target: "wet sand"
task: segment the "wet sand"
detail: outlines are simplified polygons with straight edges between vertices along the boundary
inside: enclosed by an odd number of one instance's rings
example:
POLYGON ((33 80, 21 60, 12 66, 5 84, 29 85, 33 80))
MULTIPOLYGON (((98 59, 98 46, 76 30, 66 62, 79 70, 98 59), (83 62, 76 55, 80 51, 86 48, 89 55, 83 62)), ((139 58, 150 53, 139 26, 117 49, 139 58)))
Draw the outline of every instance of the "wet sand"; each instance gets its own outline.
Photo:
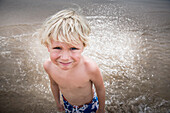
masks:
POLYGON ((39 28, 42 22, 45 18, 63 8, 74 7, 74 8, 81 7, 83 13, 92 27, 92 32, 90 36, 92 39, 89 47, 86 48, 83 54, 90 57, 96 61, 100 68, 103 76, 106 89, 106 111, 109 113, 140 113, 170 113, 170 107, 170 60, 170 3, 169 1, 153 0, 145 1, 127 0, 129 1, 121 0, 104 1, 90 0, 85 1, 73 0, 67 3, 66 0, 59 1, 51 0, 53 1, 37 0, 28 1, 18 0, 14 1, 10 0, 1 0, 0 3, 0 29, 0 113, 57 113, 55 102, 50 89, 48 76, 43 69, 42 64, 49 57, 48 54, 47 49, 40 44, 39 40, 32 36, 36 29, 39 28))
POLYGON ((5 92, 1 91, 0 94, 0 103, 1 101, 0 108, 0 112, 3 113, 56 113, 56 107, 54 102, 51 102, 43 98, 41 98, 37 95, 29 94, 30 93, 25 93, 23 94, 10 91, 9 92, 5 92), (8 101, 9 100, 11 101, 8 101))

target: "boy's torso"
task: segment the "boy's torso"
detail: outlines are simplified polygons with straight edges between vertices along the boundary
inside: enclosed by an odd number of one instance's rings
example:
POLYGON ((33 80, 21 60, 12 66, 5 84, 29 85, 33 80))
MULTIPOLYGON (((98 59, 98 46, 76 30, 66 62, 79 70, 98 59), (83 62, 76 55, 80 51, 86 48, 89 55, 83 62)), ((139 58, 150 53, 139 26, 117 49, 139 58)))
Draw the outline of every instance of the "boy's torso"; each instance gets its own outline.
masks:
POLYGON ((50 75, 54 81, 58 84, 59 87, 61 92, 70 104, 75 105, 82 105, 89 102, 93 99, 93 94, 94 92, 92 88, 92 82, 90 80, 89 74, 83 60, 82 65, 78 66, 73 70, 70 72, 68 71, 67 73, 66 71, 62 72, 58 70, 57 70, 56 66, 50 66, 51 68, 50 75))

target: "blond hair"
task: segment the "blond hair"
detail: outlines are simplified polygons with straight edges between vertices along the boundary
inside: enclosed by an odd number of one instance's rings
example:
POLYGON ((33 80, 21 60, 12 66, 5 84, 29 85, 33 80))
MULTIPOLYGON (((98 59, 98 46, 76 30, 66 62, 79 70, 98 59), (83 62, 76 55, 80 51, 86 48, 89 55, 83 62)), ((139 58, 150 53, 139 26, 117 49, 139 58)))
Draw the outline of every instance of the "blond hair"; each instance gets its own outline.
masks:
POLYGON ((88 36, 91 30, 88 24, 84 18, 75 11, 71 9, 66 9, 68 10, 64 10, 60 11, 46 20, 44 24, 43 23, 41 30, 40 28, 36 34, 38 38, 39 37, 41 39, 41 43, 46 46, 50 45, 51 44, 51 40, 57 41, 64 42, 71 44, 77 44, 83 42, 83 45, 86 46, 88 42, 88 36))

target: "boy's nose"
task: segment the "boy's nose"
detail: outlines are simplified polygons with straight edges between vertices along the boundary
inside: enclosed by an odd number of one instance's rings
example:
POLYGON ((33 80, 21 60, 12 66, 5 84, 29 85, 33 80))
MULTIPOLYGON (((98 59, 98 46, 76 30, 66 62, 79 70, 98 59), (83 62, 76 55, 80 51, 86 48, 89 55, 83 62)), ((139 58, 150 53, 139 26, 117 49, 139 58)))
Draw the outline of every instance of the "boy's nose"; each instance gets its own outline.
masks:
POLYGON ((61 58, 63 60, 69 60, 70 57, 69 52, 65 51, 63 53, 62 51, 61 58))

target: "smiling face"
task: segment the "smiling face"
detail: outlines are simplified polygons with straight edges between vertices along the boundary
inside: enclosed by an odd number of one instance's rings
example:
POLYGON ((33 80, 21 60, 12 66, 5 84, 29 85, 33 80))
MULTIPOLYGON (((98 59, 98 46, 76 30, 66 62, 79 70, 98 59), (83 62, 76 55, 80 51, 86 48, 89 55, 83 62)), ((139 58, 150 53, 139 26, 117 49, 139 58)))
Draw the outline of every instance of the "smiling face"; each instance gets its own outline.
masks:
POLYGON ((74 45, 68 44, 64 42, 61 42, 52 40, 51 43, 51 44, 48 48, 49 53, 50 51, 50 55, 51 61, 61 69, 63 70, 67 70, 72 68, 76 66, 78 64, 79 64, 81 57, 82 57, 81 54, 82 53, 84 48, 83 43, 78 44, 74 45))

